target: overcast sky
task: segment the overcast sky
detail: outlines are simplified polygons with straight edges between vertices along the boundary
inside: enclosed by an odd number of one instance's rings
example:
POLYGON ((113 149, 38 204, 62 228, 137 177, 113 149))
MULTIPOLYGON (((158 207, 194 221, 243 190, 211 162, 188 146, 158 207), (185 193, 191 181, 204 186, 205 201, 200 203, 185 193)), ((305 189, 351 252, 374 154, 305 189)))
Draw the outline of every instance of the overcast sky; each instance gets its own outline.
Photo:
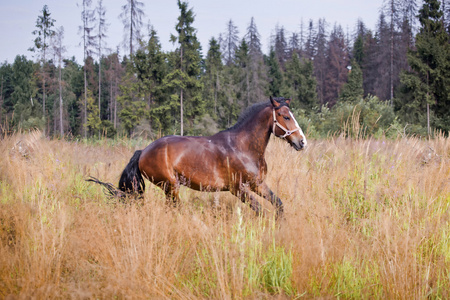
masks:
MULTIPOLYGON (((197 30, 197 36, 202 45, 204 55, 208 49, 208 41, 213 37, 217 37, 225 31, 227 22, 231 19, 238 28, 240 38, 244 35, 251 18, 253 16, 263 44, 263 52, 268 53, 269 39, 276 26, 283 26, 288 33, 300 31, 300 25, 303 19, 305 26, 310 18, 316 22, 319 18, 325 18, 330 28, 336 23, 340 24, 345 31, 352 33, 358 18, 362 19, 369 29, 375 29, 376 23, 383 0, 228 0, 224 1, 204 0, 188 0, 189 7, 194 9, 195 17, 194 26, 197 30)), ((78 62, 82 61, 82 49, 79 45, 81 40, 78 29, 81 24, 81 9, 77 4, 82 0, 0 0, 0 64, 5 61, 12 63, 16 55, 25 55, 32 60, 32 53, 26 50, 33 46, 34 37, 32 32, 35 28, 37 18, 41 13, 43 6, 47 4, 52 18, 56 20, 55 27, 63 26, 65 31, 64 43, 67 49, 66 57, 75 56, 78 62)), ((169 41, 170 35, 175 33, 175 24, 179 15, 179 11, 176 0, 143 0, 145 13, 144 24, 150 22, 156 30, 164 50, 170 50, 174 47, 169 41)), ((115 50, 123 39, 123 25, 119 17, 121 6, 125 4, 127 0, 104 0, 103 5, 106 9, 106 19, 109 24, 107 46, 115 50)), ((97 6, 97 0, 93 0, 93 6, 97 6)), ((120 48, 122 54, 124 49, 120 48)))

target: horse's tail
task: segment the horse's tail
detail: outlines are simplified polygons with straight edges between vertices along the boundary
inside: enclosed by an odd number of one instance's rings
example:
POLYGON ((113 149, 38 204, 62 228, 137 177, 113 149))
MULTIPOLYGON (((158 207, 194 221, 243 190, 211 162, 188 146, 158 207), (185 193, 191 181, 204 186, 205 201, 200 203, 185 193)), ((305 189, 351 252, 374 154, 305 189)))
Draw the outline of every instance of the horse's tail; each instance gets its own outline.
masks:
POLYGON ((121 197, 119 198, 125 197, 125 193, 118 189, 113 185, 110 183, 103 182, 91 176, 85 181, 93 182, 102 185, 105 189, 106 190, 105 193, 107 196, 116 197, 121 197))
POLYGON ((120 178, 119 183, 119 190, 125 193, 132 194, 143 194, 145 190, 145 184, 144 179, 139 169, 139 159, 142 153, 142 150, 137 150, 133 155, 128 164, 123 171, 120 178))
POLYGON ((114 187, 111 183, 106 183, 99 180, 93 177, 85 180, 90 181, 102 185, 106 189, 106 193, 110 196, 117 197, 124 197, 127 195, 135 195, 137 194, 142 195, 145 190, 145 183, 142 175, 139 169, 138 161, 143 150, 137 150, 133 155, 128 164, 123 171, 120 178, 118 188, 114 187))

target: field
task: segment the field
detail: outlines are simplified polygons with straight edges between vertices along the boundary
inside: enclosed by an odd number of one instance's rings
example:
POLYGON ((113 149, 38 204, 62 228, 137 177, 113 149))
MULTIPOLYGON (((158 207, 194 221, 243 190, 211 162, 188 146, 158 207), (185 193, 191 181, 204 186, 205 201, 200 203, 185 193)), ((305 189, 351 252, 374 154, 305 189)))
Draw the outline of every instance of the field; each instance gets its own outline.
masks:
POLYGON ((144 200, 125 204, 106 198, 100 186, 84 181, 90 175, 116 184, 121 172, 135 150, 143 148, 147 142, 128 140, 85 142, 50 140, 36 132, 5 137, 0 141, 0 286, 0 298, 14 299, 83 298, 183 299, 202 298, 224 299, 239 298, 388 298, 393 299, 450 298, 450 139, 440 136, 430 141, 413 137, 394 140, 334 137, 323 140, 311 140, 306 151, 296 152, 280 139, 271 140, 265 157, 269 165, 267 182, 285 203, 285 219, 275 223, 271 205, 261 200, 267 211, 264 217, 256 217, 247 205, 240 202, 229 193, 201 193, 182 188, 180 206, 175 208, 167 206, 162 192, 148 183, 144 200))

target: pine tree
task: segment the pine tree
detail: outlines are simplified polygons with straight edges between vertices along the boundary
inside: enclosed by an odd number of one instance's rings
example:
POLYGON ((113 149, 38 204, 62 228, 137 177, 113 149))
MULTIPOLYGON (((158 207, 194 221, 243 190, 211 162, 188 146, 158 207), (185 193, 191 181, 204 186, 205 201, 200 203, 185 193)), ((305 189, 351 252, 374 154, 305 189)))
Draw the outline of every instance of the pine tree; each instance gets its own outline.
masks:
POLYGON ((35 47, 28 49, 31 51, 41 51, 42 57, 42 78, 43 100, 43 112, 44 120, 46 117, 46 68, 47 62, 46 57, 46 53, 49 46, 50 38, 56 33, 53 29, 55 20, 52 18, 47 5, 44 5, 42 11, 42 15, 38 16, 36 23, 37 30, 32 31, 33 35, 37 35, 34 41, 35 47))

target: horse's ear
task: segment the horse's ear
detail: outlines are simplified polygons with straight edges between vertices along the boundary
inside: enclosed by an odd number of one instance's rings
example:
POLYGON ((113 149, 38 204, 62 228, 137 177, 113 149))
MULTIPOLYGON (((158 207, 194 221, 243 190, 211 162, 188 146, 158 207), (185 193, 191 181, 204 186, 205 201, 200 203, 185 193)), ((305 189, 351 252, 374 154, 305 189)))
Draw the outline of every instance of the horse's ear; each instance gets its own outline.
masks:
POLYGON ((278 108, 280 106, 280 102, 279 102, 271 96, 270 95, 270 100, 272 104, 272 105, 274 108, 278 108))
POLYGON ((289 106, 291 101, 291 99, 289 98, 287 99, 285 99, 285 103, 289 106))

